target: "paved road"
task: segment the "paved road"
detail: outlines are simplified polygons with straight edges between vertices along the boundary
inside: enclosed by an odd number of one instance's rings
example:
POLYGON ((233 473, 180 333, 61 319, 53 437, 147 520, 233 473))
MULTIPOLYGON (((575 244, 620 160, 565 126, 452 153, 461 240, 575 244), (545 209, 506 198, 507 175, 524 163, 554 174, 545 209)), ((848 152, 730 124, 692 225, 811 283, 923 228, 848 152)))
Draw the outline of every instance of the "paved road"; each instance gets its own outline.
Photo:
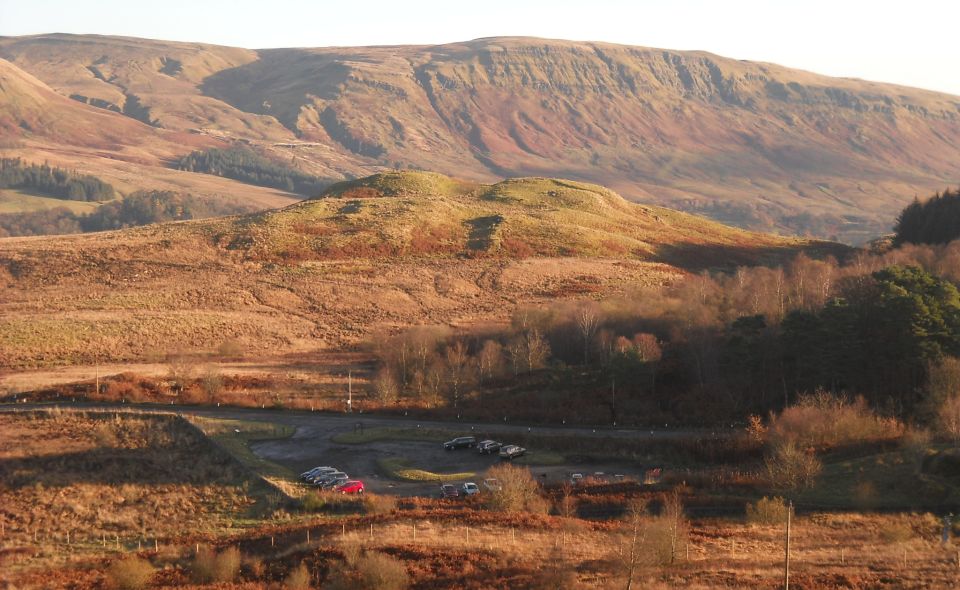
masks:
POLYGON ((672 439, 693 438, 730 435, 730 431, 698 429, 591 427, 556 425, 549 426, 467 420, 439 420, 390 415, 361 413, 345 414, 325 412, 241 408, 224 406, 219 407, 148 404, 59 403, 0 404, 0 411, 13 411, 57 407, 86 409, 162 411, 224 419, 264 421, 297 427, 327 428, 339 431, 352 430, 355 424, 362 423, 365 428, 391 427, 396 428, 414 428, 418 426, 429 429, 455 430, 498 433, 527 432, 539 435, 566 435, 579 437, 672 439))
MULTIPOLYGON (((164 411, 212 418, 268 422, 295 427, 295 433, 289 438, 253 442, 250 446, 252 451, 263 458, 285 466, 298 473, 318 465, 332 465, 344 470, 352 477, 362 479, 371 492, 405 495, 434 495, 438 490, 437 483, 397 482, 381 477, 378 461, 386 457, 404 458, 414 466, 440 473, 476 473, 471 479, 482 479, 482 474, 498 459, 468 450, 446 452, 434 441, 385 441, 356 445, 339 444, 331 440, 334 435, 355 430, 360 423, 364 429, 384 427, 438 429, 482 436, 491 433, 508 442, 511 433, 578 437, 670 439, 711 436, 713 432, 693 430, 588 428, 559 426, 531 426, 506 423, 428 420, 399 416, 334 413, 218 407, 67 403, 63 404, 28 404, 0 405, 0 411, 18 411, 58 406, 81 409, 164 411)), ((625 461, 600 463, 569 463, 557 466, 530 465, 531 470, 545 482, 564 480, 572 472, 592 473, 599 471, 639 476, 645 468, 642 464, 625 461)))

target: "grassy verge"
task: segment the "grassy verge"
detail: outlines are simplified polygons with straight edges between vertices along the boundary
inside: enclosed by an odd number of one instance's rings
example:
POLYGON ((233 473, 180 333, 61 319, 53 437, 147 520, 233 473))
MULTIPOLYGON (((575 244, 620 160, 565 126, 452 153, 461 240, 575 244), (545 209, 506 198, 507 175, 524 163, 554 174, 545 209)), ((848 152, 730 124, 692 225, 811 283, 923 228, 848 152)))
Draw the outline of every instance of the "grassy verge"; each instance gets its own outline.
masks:
POLYGON ((550 451, 528 451, 525 455, 513 460, 512 463, 520 465, 529 465, 550 466, 561 465, 567 462, 565 455, 550 451))
POLYGON ((378 459, 378 465, 385 475, 394 479, 405 481, 424 482, 442 482, 460 480, 472 478, 476 475, 475 472, 449 473, 436 473, 420 469, 410 467, 407 459, 399 457, 390 457, 378 459))
POLYGON ((209 437, 237 459, 245 466, 266 479, 296 481, 296 474, 285 467, 261 458, 250 450, 249 445, 252 441, 286 438, 292 436, 295 430, 293 427, 265 422, 226 420, 198 417, 192 417, 189 419, 209 437))

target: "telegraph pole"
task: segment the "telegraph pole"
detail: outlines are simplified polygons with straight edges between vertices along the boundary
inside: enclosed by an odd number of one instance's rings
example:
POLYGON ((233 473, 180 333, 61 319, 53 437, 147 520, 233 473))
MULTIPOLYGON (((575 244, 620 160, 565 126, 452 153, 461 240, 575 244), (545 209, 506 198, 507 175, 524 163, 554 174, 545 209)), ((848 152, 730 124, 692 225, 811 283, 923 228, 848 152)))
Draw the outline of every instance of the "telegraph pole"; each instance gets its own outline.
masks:
POLYGON ((347 401, 348 408, 348 412, 352 413, 352 371, 348 371, 348 403, 347 401))
POLYGON ((793 506, 792 500, 788 505, 788 510, 786 524, 785 553, 784 572, 784 590, 789 590, 789 573, 790 551, 790 543, 791 521, 793 506))

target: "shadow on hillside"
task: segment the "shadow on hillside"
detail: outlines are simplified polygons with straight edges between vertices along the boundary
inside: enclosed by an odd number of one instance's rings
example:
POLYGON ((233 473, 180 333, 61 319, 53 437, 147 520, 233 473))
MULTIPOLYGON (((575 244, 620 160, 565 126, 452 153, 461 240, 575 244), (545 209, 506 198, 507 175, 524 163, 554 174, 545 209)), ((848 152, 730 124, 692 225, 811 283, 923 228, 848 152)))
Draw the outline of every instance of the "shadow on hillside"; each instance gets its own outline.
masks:
POLYGON ((814 242, 807 246, 797 246, 793 245, 777 246, 726 245, 685 243, 661 246, 655 255, 654 260, 691 271, 715 270, 724 271, 731 271, 741 266, 777 266, 787 264, 801 252, 812 258, 820 259, 832 256, 842 261, 855 250, 843 244, 828 242, 814 242))
POLYGON ((159 485, 163 484, 200 485, 236 483, 242 477, 239 470, 228 455, 211 446, 199 444, 185 447, 101 448, 79 452, 0 460, 0 482, 9 489, 18 489, 40 485, 47 487, 65 487, 76 484, 124 485, 159 485))

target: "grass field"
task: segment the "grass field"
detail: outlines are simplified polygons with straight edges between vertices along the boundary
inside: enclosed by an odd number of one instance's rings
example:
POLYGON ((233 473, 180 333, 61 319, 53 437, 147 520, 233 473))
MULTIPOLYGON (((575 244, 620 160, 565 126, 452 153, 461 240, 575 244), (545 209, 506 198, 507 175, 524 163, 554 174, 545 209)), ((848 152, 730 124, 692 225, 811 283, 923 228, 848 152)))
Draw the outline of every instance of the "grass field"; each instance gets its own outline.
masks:
POLYGON ((377 460, 378 466, 386 476, 400 481, 423 482, 442 482, 455 481, 473 478, 477 474, 473 472, 445 473, 435 473, 427 470, 411 467, 410 460, 400 457, 386 457, 377 460))
POLYGON ((13 189, 0 189, 0 214, 26 212, 63 207, 75 213, 87 213, 96 209, 101 204, 96 202, 86 202, 52 198, 36 195, 13 189))

